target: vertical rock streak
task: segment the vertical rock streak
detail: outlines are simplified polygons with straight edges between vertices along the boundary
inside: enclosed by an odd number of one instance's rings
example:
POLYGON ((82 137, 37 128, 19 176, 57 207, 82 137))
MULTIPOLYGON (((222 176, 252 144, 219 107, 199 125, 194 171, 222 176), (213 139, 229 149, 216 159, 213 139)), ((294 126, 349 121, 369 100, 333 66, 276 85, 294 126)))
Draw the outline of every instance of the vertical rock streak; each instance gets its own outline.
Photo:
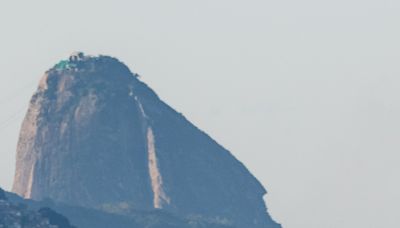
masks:
POLYGON ((145 113, 142 105, 141 102, 138 101, 137 97, 135 97, 135 99, 137 102, 142 115, 145 120, 147 120, 148 117, 147 117, 146 113, 145 113))
POLYGON ((155 143, 153 131, 151 127, 147 127, 147 131, 148 163, 151 182, 152 188, 154 195, 153 204, 154 202, 154 208, 160 209, 162 208, 164 203, 170 204, 170 200, 163 190, 163 183, 161 174, 158 166, 156 152, 155 147, 155 143))
POLYGON ((32 165, 31 172, 30 170, 29 176, 27 189, 24 195, 23 196, 23 197, 28 199, 32 198, 32 190, 34 174, 35 165, 32 165))
MULTIPOLYGON (((165 203, 170 205, 170 198, 166 194, 163 188, 163 183, 162 176, 160 172, 157 160, 157 156, 156 151, 154 135, 152 128, 149 126, 147 126, 146 130, 147 147, 148 157, 148 165, 149 173, 153 195, 153 204, 154 208, 161 209, 165 203)), ((147 120, 147 116, 140 101, 135 97, 137 103, 141 113, 144 119, 147 120)), ((146 125, 148 123, 145 121, 146 125)))

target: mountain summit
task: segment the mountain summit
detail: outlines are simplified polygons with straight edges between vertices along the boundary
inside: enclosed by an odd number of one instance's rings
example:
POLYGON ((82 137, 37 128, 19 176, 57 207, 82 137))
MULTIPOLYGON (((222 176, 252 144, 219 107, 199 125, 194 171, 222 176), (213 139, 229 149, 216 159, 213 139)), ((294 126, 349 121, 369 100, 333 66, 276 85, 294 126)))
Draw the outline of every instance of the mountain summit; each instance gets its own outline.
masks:
POLYGON ((68 204, 104 210, 108 212, 127 213, 131 210, 150 210, 159 209, 175 214, 188 217, 199 216, 240 228, 276 228, 281 227, 270 218, 263 200, 266 190, 249 171, 224 148, 165 103, 125 65, 115 58, 104 56, 87 56, 82 53, 75 53, 67 60, 63 60, 46 72, 31 100, 29 109, 23 122, 17 149, 17 161, 13 191, 26 198, 40 200, 48 198, 68 204))

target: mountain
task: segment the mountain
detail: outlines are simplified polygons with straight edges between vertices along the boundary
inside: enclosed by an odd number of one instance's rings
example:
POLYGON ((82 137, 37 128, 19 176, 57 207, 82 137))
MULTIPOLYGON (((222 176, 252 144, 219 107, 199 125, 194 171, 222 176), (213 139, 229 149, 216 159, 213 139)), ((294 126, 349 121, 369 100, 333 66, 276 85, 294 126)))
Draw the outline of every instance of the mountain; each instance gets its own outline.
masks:
POLYGON ((125 65, 115 58, 107 56, 86 56, 81 53, 75 53, 67 60, 63 60, 46 72, 30 102, 30 106, 22 126, 17 149, 17 159, 13 191, 23 197, 38 200, 49 198, 62 203, 101 210, 118 214, 125 214, 132 210, 142 210, 146 211, 158 209, 183 217, 201 217, 244 228, 270 228, 280 227, 268 214, 263 198, 267 191, 232 154, 191 123, 181 114, 177 112, 165 103, 125 65))

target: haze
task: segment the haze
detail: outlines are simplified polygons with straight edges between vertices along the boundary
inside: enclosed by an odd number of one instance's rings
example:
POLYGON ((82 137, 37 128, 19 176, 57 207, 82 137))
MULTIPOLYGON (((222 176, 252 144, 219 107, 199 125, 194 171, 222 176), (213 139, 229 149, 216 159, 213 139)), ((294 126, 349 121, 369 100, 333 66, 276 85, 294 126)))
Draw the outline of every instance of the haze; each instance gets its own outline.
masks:
POLYGON ((269 191, 266 200, 272 216, 286 228, 309 228, 400 227, 397 214, 400 197, 399 171, 400 99, 400 54, 400 2, 392 0, 352 0, 322 1, 312 0, 256 1, 214 0, 192 1, 162 0, 140 1, 76 1, 12 1, 3 0, 0 4, 1 53, 0 58, 0 141, 0 186, 10 190, 14 172, 15 150, 20 124, 31 96, 43 72, 78 49, 88 54, 107 54, 117 57, 124 62, 158 93, 160 97, 227 148, 256 175, 269 191))

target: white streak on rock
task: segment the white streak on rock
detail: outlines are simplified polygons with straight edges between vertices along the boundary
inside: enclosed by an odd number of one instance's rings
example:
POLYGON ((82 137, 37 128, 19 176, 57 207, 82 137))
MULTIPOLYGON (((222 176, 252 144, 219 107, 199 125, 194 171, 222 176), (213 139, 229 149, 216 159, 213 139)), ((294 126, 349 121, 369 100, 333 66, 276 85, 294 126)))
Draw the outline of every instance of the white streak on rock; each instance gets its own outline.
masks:
POLYGON ((163 182, 161 174, 158 166, 155 145, 154 135, 151 127, 148 127, 147 132, 148 154, 149 170, 152 188, 154 195, 153 201, 154 205, 154 208, 161 209, 165 203, 169 204, 170 203, 170 199, 169 198, 165 193, 163 189, 163 182))
POLYGON ((32 165, 31 170, 29 176, 27 189, 23 196, 23 197, 27 199, 31 199, 32 197, 32 191, 33 183, 34 173, 35 165, 32 165))
MULTIPOLYGON (((146 134, 147 140, 148 164, 150 178, 153 194, 153 204, 154 208, 159 209, 163 208, 163 205, 170 204, 170 199, 165 192, 163 188, 163 183, 162 176, 160 172, 159 167, 157 160, 157 156, 156 151, 154 135, 152 128, 149 125, 146 130, 147 130, 146 134)), ((147 125, 147 121, 148 117, 145 112, 142 104, 136 95, 134 98, 138 105, 138 106, 146 125, 147 125)))
POLYGON ((147 119, 148 118, 145 112, 141 103, 138 99, 136 95, 134 98, 136 101, 139 107, 141 113, 144 118, 147 119))

